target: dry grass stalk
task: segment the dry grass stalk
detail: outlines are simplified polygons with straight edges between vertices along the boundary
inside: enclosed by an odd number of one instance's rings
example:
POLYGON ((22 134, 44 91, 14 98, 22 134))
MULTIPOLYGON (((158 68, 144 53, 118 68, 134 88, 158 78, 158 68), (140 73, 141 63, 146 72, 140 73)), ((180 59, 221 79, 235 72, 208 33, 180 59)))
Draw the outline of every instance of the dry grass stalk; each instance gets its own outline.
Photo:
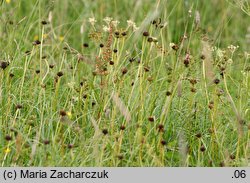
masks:
POLYGON ((114 92, 113 92, 111 96, 113 101, 120 111, 124 117, 126 121, 126 122, 130 122, 131 120, 131 114, 128 108, 120 98, 119 99, 118 93, 114 92))
POLYGON ((212 58, 212 49, 208 42, 206 41, 202 41, 202 44, 203 48, 202 53, 205 57, 204 61, 205 67, 205 75, 209 82, 212 82, 215 76, 213 69, 212 58))

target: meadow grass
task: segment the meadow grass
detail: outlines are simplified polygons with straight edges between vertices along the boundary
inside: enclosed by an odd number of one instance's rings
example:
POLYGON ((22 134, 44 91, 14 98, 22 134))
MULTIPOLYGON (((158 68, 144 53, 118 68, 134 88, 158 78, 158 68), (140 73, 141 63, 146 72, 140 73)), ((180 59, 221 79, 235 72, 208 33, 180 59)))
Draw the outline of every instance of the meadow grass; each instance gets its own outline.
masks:
POLYGON ((250 130, 250 52, 249 48, 250 38, 248 4, 238 4, 233 1, 217 0, 206 1, 192 0, 142 0, 132 1, 104 0, 100 1, 82 0, 71 1, 63 0, 34 0, 24 1, 2 0, 0 8, 0 128, 0 166, 171 166, 249 166, 250 158, 249 142, 250 130))

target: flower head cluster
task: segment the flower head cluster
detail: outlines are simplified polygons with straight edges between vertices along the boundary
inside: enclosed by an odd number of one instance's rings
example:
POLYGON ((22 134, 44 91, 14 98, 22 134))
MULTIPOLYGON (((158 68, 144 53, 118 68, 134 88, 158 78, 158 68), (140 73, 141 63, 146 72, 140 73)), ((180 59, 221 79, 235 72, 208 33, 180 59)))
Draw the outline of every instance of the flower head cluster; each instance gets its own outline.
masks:
POLYGON ((90 17, 92 18, 89 18, 89 22, 93 27, 97 21, 96 20, 94 17, 90 17))
POLYGON ((231 53, 234 53, 239 47, 240 46, 229 45, 228 48, 230 52, 231 50, 231 53))
POLYGON ((133 27, 131 28, 135 31, 139 29, 140 28, 136 26, 135 22, 131 20, 127 20, 127 25, 128 23, 127 29, 131 27, 133 27))

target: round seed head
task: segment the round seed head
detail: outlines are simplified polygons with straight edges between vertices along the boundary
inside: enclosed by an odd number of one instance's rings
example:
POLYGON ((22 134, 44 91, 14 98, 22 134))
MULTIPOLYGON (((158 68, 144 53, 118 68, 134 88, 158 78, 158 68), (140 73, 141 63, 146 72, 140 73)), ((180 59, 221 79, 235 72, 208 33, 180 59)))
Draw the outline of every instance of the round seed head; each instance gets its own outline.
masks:
POLYGON ((44 25, 48 24, 48 22, 44 20, 40 22, 42 23, 40 24, 44 25))
POLYGON ((164 125, 163 124, 159 124, 158 127, 158 131, 160 132, 164 132, 164 125))
POLYGON ((120 33, 123 35, 121 36, 126 36, 128 34, 125 32, 120 33))
POLYGON ((148 37, 149 36, 149 32, 145 31, 144 33, 143 31, 143 36, 148 37))
POLYGON ((16 107, 16 109, 21 109, 23 106, 21 104, 17 104, 16 107))
POLYGON ((164 146, 168 143, 164 140, 161 140, 161 144, 164 146))
POLYGON ((230 157, 231 160, 234 160, 236 158, 234 154, 231 154, 230 157))
POLYGON ((150 43, 154 41, 155 40, 151 37, 148 37, 147 41, 150 43))
POLYGON ((59 77, 63 76, 63 72, 61 71, 60 70, 57 74, 58 78, 59 77))
POLYGON ((68 148, 71 149, 75 146, 72 144, 68 144, 68 148))
POLYGON ((62 110, 59 111, 61 112, 59 112, 62 117, 67 115, 66 111, 62 110))
POLYGON ((123 69, 122 67, 122 74, 125 75, 128 71, 128 69, 124 67, 123 69))
POLYGON ((200 148, 201 153, 202 152, 205 152, 206 149, 204 145, 203 144, 200 148))
POLYGON ((119 155, 117 156, 119 160, 122 160, 123 159, 123 155, 119 155))
POLYGON ((220 82, 220 81, 217 77, 215 80, 214 78, 214 83, 217 84, 221 83, 220 82))
POLYGON ((125 130, 126 126, 125 128, 125 125, 121 125, 120 128, 120 130, 123 130, 121 131, 125 130))
POLYGON ((43 141, 44 145, 47 145, 51 142, 49 140, 45 140, 43 141))
POLYGON ((6 141, 11 141, 12 139, 13 138, 9 135, 6 135, 5 138, 6 141))
POLYGON ((0 64, 0 68, 4 70, 5 69, 9 66, 9 63, 5 61, 1 61, 0 64))
POLYGON ((153 116, 149 116, 148 119, 150 122, 154 122, 155 121, 155 117, 153 116))
POLYGON ((107 129, 103 129, 102 132, 105 136, 106 135, 108 134, 108 130, 107 129))
POLYGON ((167 91, 166 94, 167 96, 171 96, 173 94, 169 91, 167 91))
POLYGON ((202 136, 202 134, 201 133, 197 133, 195 136, 198 138, 201 138, 202 136))
POLYGON ((40 45, 41 43, 41 41, 37 40, 36 39, 33 43, 33 45, 40 45))
POLYGON ((88 43, 84 43, 83 46, 84 47, 86 48, 89 47, 88 43))

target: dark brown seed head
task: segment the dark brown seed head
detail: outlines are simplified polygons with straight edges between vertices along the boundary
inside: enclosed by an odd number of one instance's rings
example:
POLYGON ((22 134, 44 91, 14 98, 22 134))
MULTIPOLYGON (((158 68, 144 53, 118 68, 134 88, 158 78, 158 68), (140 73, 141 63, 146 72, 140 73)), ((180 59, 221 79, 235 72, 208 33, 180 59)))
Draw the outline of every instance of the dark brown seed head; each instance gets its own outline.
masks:
POLYGON ((202 136, 202 134, 201 133, 197 133, 195 136, 198 138, 201 138, 202 136))
POLYGON ((128 34, 125 32, 120 33, 123 35, 121 36, 126 36, 128 34))
POLYGON ((40 24, 44 25, 48 24, 48 22, 44 20, 40 22, 42 23, 40 24))
POLYGON ((205 55, 202 54, 200 57, 203 61, 205 59, 205 55))
POLYGON ((155 121, 155 117, 153 116, 149 116, 148 119, 148 121, 153 122, 155 121))
POLYGON ((129 58, 129 62, 131 63, 136 59, 133 58, 129 58))
POLYGON ((1 61, 0 64, 0 68, 4 70, 5 69, 9 66, 9 63, 5 61, 1 61))
POLYGON ((163 124, 159 124, 158 127, 158 131, 160 132, 164 132, 164 125, 163 124))
POLYGON ((71 149, 75 146, 72 144, 68 144, 68 148, 71 149))
POLYGON ((189 90, 194 93, 196 92, 196 89, 193 87, 189 90))
POLYGON ((179 48, 177 44, 174 44, 172 47, 173 50, 177 51, 179 48))
POLYGON ((220 82, 220 81, 217 77, 215 80, 214 78, 214 83, 217 84, 221 83, 220 82))
POLYGON ((119 155, 117 156, 119 160, 122 160, 123 159, 123 155, 119 155))
POLYGON ((83 46, 84 47, 86 48, 89 47, 88 43, 84 43, 83 46))
POLYGON ((114 65, 114 62, 112 61, 109 62, 110 65, 114 65))
POLYGON ((210 108, 208 109, 213 109, 214 107, 214 102, 212 101, 210 101, 208 107, 210 108))
POLYGON ((190 59, 184 59, 184 64, 187 68, 188 67, 190 63, 190 59))
POLYGON ((9 75, 10 78, 13 78, 14 76, 13 72, 12 74, 11 72, 9 75))
POLYGON ((220 165, 219 163, 220 167, 225 167, 225 163, 222 161, 221 163, 220 161, 220 165))
POLYGON ((113 52, 116 53, 119 51, 116 49, 114 49, 113 52))
POLYGON ((45 140, 43 141, 44 145, 47 145, 51 142, 49 140, 45 140))
POLYGON ((123 67, 125 68, 122 68, 122 74, 124 75, 128 72, 127 68, 123 67))
POLYGON ((37 75, 38 74, 40 73, 40 70, 37 70, 35 71, 37 75))
POLYGON ((42 43, 38 40, 35 40, 33 43, 33 45, 40 45, 42 43))
POLYGON ((61 71, 60 70, 57 74, 58 78, 59 77, 63 76, 63 72, 61 71))
POLYGON ((116 38, 119 38, 120 33, 118 32, 120 31, 115 31, 114 33, 116 38))
POLYGON ((105 45, 101 43, 99 46, 101 47, 99 48, 103 48, 104 46, 105 45))
POLYGON ((220 71, 223 72, 227 69, 224 67, 220 67, 220 71))
POLYGON ((167 91, 166 94, 167 96, 171 96, 173 94, 169 91, 167 91))
POLYGON ((59 112, 62 117, 67 115, 66 111, 62 110, 59 111, 61 112, 59 112))
POLYGON ((12 139, 13 138, 9 135, 6 135, 5 138, 6 141, 11 141, 12 139))
POLYGON ((94 101, 90 104, 93 106, 97 105, 96 104, 96 102, 94 101))
POLYGON ((164 146, 168 143, 164 140, 161 140, 161 144, 164 146))
POLYGON ((200 148, 200 151, 203 152, 206 150, 205 146, 203 144, 200 148))
POLYGON ((21 109, 23 106, 21 104, 17 104, 16 107, 16 109, 21 109))
POLYGON ((121 131, 125 130, 126 126, 125 128, 125 125, 121 125, 120 128, 120 130, 123 130, 121 131))
POLYGON ((147 41, 150 43, 154 41, 155 40, 151 37, 148 37, 147 41))
POLYGON ((197 79, 189 79, 189 82, 193 85, 197 84, 197 79))
POLYGON ((108 134, 108 130, 107 129, 103 129, 102 132, 105 136, 106 135, 108 134))
POLYGON ((53 69, 51 68, 54 68, 54 64, 50 64, 49 67, 49 68, 53 69))
POLYGON ((230 157, 231 160, 235 160, 235 158, 236 158, 234 154, 231 154, 230 157))
POLYGON ((148 35, 149 37, 149 32, 145 31, 144 33, 143 31, 143 36, 147 37, 148 35))

